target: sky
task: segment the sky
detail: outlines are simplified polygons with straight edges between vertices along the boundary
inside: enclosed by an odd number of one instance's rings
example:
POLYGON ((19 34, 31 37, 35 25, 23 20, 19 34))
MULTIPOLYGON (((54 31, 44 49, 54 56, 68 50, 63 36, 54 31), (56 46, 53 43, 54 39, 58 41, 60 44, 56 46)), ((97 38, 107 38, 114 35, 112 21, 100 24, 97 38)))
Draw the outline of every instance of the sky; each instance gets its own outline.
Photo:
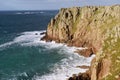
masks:
POLYGON ((77 6, 81 6, 92 5, 99 5, 97 6, 102 5, 109 5, 120 4, 120 0, 0 0, 0 10, 56 10, 62 8, 77 6))

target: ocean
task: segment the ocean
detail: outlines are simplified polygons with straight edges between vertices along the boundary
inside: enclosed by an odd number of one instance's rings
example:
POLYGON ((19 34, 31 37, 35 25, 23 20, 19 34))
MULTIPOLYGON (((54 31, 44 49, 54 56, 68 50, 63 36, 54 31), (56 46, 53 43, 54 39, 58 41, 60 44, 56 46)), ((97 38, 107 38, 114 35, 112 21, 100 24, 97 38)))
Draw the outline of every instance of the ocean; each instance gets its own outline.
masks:
POLYGON ((55 41, 49 42, 41 41, 40 39, 45 35, 40 33, 44 33, 47 28, 47 24, 51 21, 49 20, 54 17, 58 12, 57 10, 44 10, 42 11, 0 11, 0 80, 65 80, 74 74, 76 74, 80 72, 84 72, 87 70, 85 69, 77 68, 76 66, 84 65, 88 65, 89 66, 91 61, 94 56, 90 57, 91 58, 86 58, 75 53, 73 52, 77 49, 81 49, 83 48, 69 47, 64 44, 58 43, 53 42, 55 41))

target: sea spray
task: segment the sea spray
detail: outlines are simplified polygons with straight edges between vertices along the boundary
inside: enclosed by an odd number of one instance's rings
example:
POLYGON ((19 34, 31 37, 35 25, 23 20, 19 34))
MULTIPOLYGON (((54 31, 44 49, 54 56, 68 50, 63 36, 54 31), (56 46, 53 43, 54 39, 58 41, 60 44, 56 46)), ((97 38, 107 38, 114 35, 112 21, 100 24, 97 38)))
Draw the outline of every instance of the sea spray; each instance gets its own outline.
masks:
MULTIPOLYGON (((43 51, 48 51, 48 53, 52 52, 50 51, 57 52, 57 53, 53 55, 60 54, 61 54, 65 56, 65 57, 60 60, 60 61, 55 63, 54 65, 53 63, 53 67, 50 67, 49 70, 51 72, 47 73, 46 73, 40 76, 39 73, 35 73, 35 74, 32 79, 35 80, 64 80, 68 78, 74 74, 78 74, 80 72, 84 72, 88 69, 85 69, 77 68, 77 66, 85 65, 90 66, 90 63, 92 59, 95 56, 89 57, 91 58, 86 58, 77 54, 73 52, 77 49, 83 49, 85 48, 69 47, 67 45, 59 43, 55 43, 54 41, 50 42, 41 41, 40 39, 44 36, 44 34, 42 35, 40 34, 46 31, 28 31, 30 32, 25 32, 21 33, 21 35, 16 37, 16 38, 12 39, 14 40, 0 45, 0 50, 1 48, 6 49, 15 44, 19 45, 20 46, 27 46, 25 47, 34 46, 40 46, 45 48, 43 49, 39 49, 39 52, 42 54, 43 51)), ((20 77, 23 73, 25 74, 26 77, 30 77, 28 76, 26 76, 28 74, 25 72, 22 73, 20 73, 20 77)), ((58 55, 57 57, 59 57, 58 55)), ((25 75, 22 75, 23 76, 25 75)))

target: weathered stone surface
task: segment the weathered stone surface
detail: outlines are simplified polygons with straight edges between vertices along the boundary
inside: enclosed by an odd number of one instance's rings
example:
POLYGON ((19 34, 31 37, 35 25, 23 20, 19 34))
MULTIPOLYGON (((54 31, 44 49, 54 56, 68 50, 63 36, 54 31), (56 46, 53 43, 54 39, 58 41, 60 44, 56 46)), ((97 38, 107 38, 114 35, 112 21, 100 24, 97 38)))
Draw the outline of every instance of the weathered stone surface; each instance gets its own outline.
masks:
POLYGON ((77 75, 74 75, 67 80, 91 80, 89 73, 80 73, 76 76, 77 75))
POLYGON ((78 76, 74 76, 69 79, 70 80, 102 80, 100 79, 107 80, 114 80, 119 79, 119 76, 116 79, 116 75, 120 75, 119 74, 120 72, 120 59, 117 57, 120 57, 120 5, 116 5, 112 6, 92 6, 80 7, 66 8, 62 8, 59 13, 55 16, 48 25, 46 36, 42 39, 48 41, 50 41, 54 40, 54 41, 62 43, 65 43, 70 46, 85 47, 89 48, 87 49, 89 50, 77 51, 77 52, 87 57, 94 53, 95 55, 96 53, 96 58, 92 61, 90 70, 90 74, 89 76, 85 73, 80 75, 80 77, 78 76), (85 76, 85 77, 83 76, 84 74, 85 76), (87 75, 88 79, 86 77, 87 75))
POLYGON ((56 18, 51 19, 51 22, 48 24, 47 33, 45 37, 42 39, 49 41, 53 40, 57 42, 64 43, 68 44, 69 46, 86 47, 91 48, 94 50, 91 52, 96 53, 101 48, 103 39, 104 39, 104 34, 107 28, 111 28, 109 27, 114 26, 119 23, 118 19, 120 19, 120 9, 119 11, 120 5, 115 5, 113 6, 98 6, 100 7, 94 6, 79 7, 67 8, 62 8, 59 12, 55 17, 56 18))
POLYGON ((111 60, 106 58, 102 58, 104 59, 97 59, 100 61, 93 60, 91 67, 91 80, 100 80, 108 75, 109 75, 111 64, 111 60))
POLYGON ((97 53, 96 57, 92 62, 90 72, 91 70, 91 80, 119 80, 120 70, 120 62, 119 64, 120 58, 119 60, 120 52, 120 25, 118 26, 116 26, 112 27, 106 31, 106 34, 104 35, 105 39, 104 38, 103 44, 101 50, 97 53))
POLYGON ((91 67, 89 66, 84 65, 80 66, 77 66, 77 68, 88 69, 91 67))
POLYGON ((85 57, 90 57, 93 53, 93 51, 91 47, 90 49, 86 49, 74 51, 77 53, 84 56, 85 57))

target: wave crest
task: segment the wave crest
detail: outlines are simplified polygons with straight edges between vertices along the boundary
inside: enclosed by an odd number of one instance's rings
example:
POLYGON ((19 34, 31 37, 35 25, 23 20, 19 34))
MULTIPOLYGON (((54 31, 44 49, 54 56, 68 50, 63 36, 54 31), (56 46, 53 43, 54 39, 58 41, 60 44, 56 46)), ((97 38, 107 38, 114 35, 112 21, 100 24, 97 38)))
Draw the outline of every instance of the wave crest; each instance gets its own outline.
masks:
POLYGON ((21 46, 43 46, 48 50, 54 49, 58 49, 58 53, 61 54, 63 54, 68 57, 61 60, 61 61, 55 64, 54 63, 54 67, 50 69, 51 73, 46 74, 42 76, 35 75, 33 78, 33 80, 64 80, 70 77, 71 76, 73 75, 71 74, 78 74, 80 72, 84 72, 87 70, 85 69, 77 68, 77 66, 85 65, 89 66, 91 61, 94 56, 94 54, 92 57, 88 58, 86 58, 75 53, 73 52, 77 49, 84 49, 82 48, 72 47, 68 47, 67 45, 59 43, 55 43, 54 41, 52 42, 47 42, 39 40, 45 35, 42 35, 40 34, 46 31, 32 31, 28 32, 25 32, 21 33, 21 35, 13 39, 14 40, 0 45, 0 49, 9 47, 10 46, 14 44, 19 44, 21 46))

